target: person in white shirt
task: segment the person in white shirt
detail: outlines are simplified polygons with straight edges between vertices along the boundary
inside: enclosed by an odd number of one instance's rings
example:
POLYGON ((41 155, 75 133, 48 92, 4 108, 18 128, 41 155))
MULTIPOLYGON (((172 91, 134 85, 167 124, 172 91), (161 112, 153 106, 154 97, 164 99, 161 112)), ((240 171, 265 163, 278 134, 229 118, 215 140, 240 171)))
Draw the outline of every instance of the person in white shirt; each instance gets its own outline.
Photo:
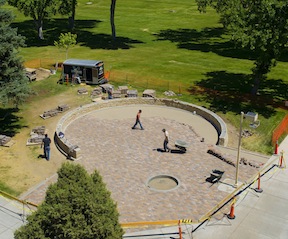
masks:
POLYGON ((164 143, 163 144, 164 148, 164 152, 169 152, 170 150, 169 146, 168 148, 169 138, 169 134, 167 130, 166 129, 162 129, 162 132, 164 132, 164 143))

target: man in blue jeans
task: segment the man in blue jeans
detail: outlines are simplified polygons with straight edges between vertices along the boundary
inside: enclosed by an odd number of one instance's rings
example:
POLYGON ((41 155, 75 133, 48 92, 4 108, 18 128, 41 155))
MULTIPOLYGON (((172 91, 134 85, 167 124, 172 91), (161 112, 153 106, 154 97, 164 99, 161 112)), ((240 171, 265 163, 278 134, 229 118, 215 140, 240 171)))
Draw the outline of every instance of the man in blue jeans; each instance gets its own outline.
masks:
POLYGON ((50 158, 50 147, 51 139, 47 136, 49 135, 45 134, 45 138, 43 139, 41 145, 41 149, 44 145, 44 156, 47 160, 48 162, 50 158))
POLYGON ((141 129, 141 130, 145 130, 144 129, 140 121, 140 116, 142 112, 142 110, 140 109, 137 114, 136 117, 136 121, 133 127, 132 128, 132 129, 136 129, 135 128, 138 123, 139 125, 141 129))

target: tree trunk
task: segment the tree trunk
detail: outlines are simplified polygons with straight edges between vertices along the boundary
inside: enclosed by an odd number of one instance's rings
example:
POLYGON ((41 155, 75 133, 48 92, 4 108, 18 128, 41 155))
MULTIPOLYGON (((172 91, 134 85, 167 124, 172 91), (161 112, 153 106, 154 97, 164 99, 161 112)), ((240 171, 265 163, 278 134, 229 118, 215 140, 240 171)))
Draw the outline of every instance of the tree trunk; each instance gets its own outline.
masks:
POLYGON ((71 13, 72 13, 71 17, 69 17, 69 27, 70 29, 74 29, 75 17, 76 0, 73 0, 72 3, 72 9, 71 13))
POLYGON ((42 19, 38 19, 37 22, 37 26, 38 36, 42 41, 44 39, 43 32, 43 23, 42 19))
POLYGON ((251 92, 252 95, 256 95, 260 86, 261 78, 264 76, 262 75, 263 76, 257 75, 255 75, 253 86, 251 92))
POLYGON ((256 95, 258 92, 261 82, 265 80, 267 76, 268 71, 269 72, 272 65, 272 59, 267 54, 266 56, 258 58, 255 63, 255 67, 252 69, 253 73, 254 83, 251 92, 252 95, 256 95))
POLYGON ((110 15, 110 20, 112 35, 112 40, 115 41, 116 39, 116 31, 114 19, 115 11, 116 4, 116 0, 111 0, 110 15))

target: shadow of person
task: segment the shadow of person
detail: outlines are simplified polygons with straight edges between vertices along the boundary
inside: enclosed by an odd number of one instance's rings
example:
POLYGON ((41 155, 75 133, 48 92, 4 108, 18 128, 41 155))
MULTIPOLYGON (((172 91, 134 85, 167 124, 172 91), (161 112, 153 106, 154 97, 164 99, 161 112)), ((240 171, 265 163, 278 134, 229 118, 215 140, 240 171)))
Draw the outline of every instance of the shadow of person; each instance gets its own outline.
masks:
POLYGON ((157 149, 153 149, 154 151, 157 150, 157 152, 163 152, 161 153, 166 152, 164 149, 158 148, 157 149))
POLYGON ((183 150, 173 149, 169 151, 172 153, 177 154, 183 154, 187 152, 183 150))

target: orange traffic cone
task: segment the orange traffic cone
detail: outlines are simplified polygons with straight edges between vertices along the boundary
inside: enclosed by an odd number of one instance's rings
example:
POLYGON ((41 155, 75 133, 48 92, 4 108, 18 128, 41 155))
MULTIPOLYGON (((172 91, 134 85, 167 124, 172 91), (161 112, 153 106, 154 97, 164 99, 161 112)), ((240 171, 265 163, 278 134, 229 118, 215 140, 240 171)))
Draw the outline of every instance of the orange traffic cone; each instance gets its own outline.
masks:
POLYGON ((235 199, 234 197, 232 204, 231 203, 230 213, 226 216, 230 219, 235 219, 236 217, 234 214, 234 209, 235 199))
POLYGON ((284 166, 282 166, 284 158, 283 156, 284 152, 282 150, 280 154, 281 154, 279 161, 279 167, 281 168, 284 166))
POLYGON ((274 154, 278 155, 278 140, 277 140, 275 145, 275 149, 274 154))
POLYGON ((260 188, 260 180, 261 176, 259 172, 258 177, 258 187, 254 189, 257 193, 262 193, 263 191, 264 190, 260 188))

